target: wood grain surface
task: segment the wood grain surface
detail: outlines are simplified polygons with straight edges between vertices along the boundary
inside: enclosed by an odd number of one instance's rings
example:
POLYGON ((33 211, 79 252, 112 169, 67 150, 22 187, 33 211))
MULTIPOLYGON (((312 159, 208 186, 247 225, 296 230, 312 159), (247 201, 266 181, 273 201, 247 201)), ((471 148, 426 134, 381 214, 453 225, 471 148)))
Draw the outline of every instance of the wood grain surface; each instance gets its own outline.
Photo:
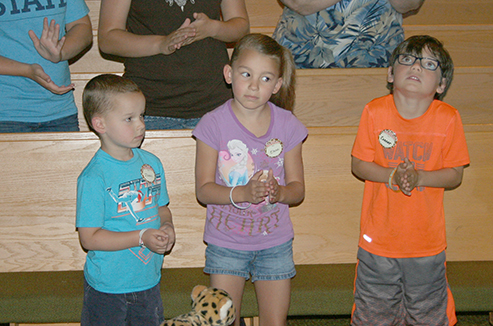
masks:
MULTIPOLYGON (((99 147, 99 140, 89 132, 73 133, 21 134, 0 134, 2 195, 0 202, 0 272, 78 270, 83 268, 85 254, 80 245, 75 227, 76 181, 79 174, 99 147)), ((312 127, 303 148, 306 185, 306 198, 302 204, 290 210, 296 234, 294 245, 296 264, 341 263, 355 262, 359 228, 359 220, 363 183, 352 176, 350 169, 350 152, 356 131, 356 127, 312 127)), ((446 192, 446 213, 449 244, 448 260, 493 260, 493 248, 492 187, 493 171, 490 163, 493 159, 493 125, 477 126, 466 126, 466 133, 472 164, 465 171, 463 183, 457 190, 446 192)), ((170 205, 176 225, 177 243, 172 253, 165 258, 164 267, 203 267, 205 245, 201 242, 206 209, 197 202, 194 191, 195 142, 189 131, 148 131, 143 148, 156 154, 163 161, 171 200, 170 205)))

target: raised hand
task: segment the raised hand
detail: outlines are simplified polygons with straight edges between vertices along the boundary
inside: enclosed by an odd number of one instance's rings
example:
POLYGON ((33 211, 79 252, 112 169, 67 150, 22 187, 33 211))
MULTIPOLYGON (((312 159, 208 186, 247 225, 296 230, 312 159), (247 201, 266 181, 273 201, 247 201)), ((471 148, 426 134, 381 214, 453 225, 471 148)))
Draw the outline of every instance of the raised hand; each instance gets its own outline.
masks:
POLYGON ((60 62, 62 57, 62 49, 65 42, 65 36, 59 39, 60 31, 60 25, 53 20, 48 24, 48 18, 45 17, 43 23, 43 30, 40 38, 37 37, 34 31, 30 30, 28 33, 32 41, 35 48, 40 55, 44 58, 54 63, 60 62))

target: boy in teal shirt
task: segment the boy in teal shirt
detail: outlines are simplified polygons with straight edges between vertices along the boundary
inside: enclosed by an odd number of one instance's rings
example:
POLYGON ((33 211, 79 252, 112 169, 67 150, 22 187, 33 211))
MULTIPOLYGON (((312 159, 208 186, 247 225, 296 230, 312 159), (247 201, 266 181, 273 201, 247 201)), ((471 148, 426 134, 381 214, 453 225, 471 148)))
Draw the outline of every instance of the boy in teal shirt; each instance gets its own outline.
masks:
POLYGON ((143 118, 145 107, 145 98, 136 85, 128 79, 114 75, 101 75, 88 82, 83 95, 84 115, 89 126, 101 139, 101 147, 78 178, 77 201, 77 226, 82 246, 88 251, 84 272, 86 283, 81 325, 159 325, 163 320, 163 308, 160 293, 160 283, 163 255, 171 249, 176 239, 170 210, 167 206, 169 202, 164 172, 161 162, 156 156, 139 148, 145 136, 145 126, 143 118))

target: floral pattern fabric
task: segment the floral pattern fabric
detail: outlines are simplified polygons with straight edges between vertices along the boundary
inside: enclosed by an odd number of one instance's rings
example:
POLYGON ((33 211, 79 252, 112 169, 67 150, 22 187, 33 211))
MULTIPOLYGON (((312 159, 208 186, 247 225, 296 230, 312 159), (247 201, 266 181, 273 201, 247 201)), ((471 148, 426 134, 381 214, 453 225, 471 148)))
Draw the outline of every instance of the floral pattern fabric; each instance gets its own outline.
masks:
POLYGON ((308 16, 300 15, 286 6, 272 37, 292 52, 297 68, 347 68, 386 67, 391 54, 395 47, 404 40, 404 32, 402 26, 402 15, 395 10, 387 0, 342 0, 336 4, 326 9, 308 16))

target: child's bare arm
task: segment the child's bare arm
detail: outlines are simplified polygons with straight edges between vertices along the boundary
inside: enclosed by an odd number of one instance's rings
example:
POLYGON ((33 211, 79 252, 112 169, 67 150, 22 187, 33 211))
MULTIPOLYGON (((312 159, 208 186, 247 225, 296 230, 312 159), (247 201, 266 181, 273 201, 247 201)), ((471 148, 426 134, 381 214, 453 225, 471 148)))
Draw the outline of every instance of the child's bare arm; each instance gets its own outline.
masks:
POLYGON ((223 204, 221 205, 229 204, 229 188, 216 184, 215 179, 216 168, 218 153, 217 151, 200 140, 196 139, 196 155, 195 172, 196 182, 195 186, 197 199, 204 204, 223 204))
MULTIPOLYGON (((415 170, 411 162, 407 159, 399 165, 392 179, 393 183, 398 184, 404 194, 410 195, 411 191, 416 187, 433 187, 450 189, 459 186, 462 181, 463 170, 463 166, 451 168, 446 168, 434 171, 429 171, 415 170)), ((380 182, 384 183, 388 182, 391 173, 394 169, 383 167, 373 162, 365 162, 352 156, 352 171, 358 178, 375 182, 380 182)))
POLYGON ((128 232, 115 232, 99 228, 87 228, 78 228, 80 241, 83 247, 88 250, 116 251, 134 247, 139 245, 139 230, 128 232))
POLYGON ((457 187, 461 184, 463 175, 464 166, 458 166, 460 167, 445 168, 433 171, 427 171, 417 170, 417 183, 416 187, 434 187, 439 188, 452 189, 457 187))
POLYGON ((374 162, 370 162, 364 161, 352 156, 352 160, 351 165, 353 174, 360 179, 365 180, 376 182, 387 183, 391 174, 394 169, 381 166, 374 162))
MULTIPOLYGON (((140 230, 125 232, 116 232, 107 230, 100 228, 79 228, 78 231, 81 244, 87 250, 112 251, 117 251, 139 246, 139 236, 140 230)), ((156 240, 165 242, 164 238, 167 238, 167 234, 161 230, 149 229, 142 236, 149 237, 153 236, 156 239, 163 236, 163 240, 156 240)))

